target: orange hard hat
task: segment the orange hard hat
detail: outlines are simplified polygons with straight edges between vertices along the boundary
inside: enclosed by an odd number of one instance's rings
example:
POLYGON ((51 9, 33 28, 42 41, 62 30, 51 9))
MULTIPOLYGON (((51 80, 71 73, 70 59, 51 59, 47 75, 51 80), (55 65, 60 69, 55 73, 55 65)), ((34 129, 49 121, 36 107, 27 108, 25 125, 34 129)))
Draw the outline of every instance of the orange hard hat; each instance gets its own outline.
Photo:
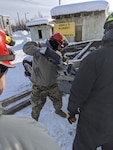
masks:
POLYGON ((4 31, 0 29, 0 64, 1 64, 8 67, 14 67, 13 63, 12 65, 10 61, 14 60, 14 54, 12 54, 10 50, 7 48, 6 43, 6 35, 4 31))
POLYGON ((63 35, 60 33, 54 33, 51 38, 54 38, 52 39, 56 40, 56 42, 60 45, 62 45, 63 41, 63 35))

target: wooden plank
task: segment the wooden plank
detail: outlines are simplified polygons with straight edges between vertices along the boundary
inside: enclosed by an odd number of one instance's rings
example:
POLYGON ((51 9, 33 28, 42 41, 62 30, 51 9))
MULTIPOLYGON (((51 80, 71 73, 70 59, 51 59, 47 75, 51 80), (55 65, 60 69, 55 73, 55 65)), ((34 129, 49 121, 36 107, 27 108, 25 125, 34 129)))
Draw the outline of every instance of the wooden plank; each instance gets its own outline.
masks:
POLYGON ((0 101, 2 106, 5 107, 8 105, 17 101, 20 99, 20 100, 25 97, 29 95, 30 95, 31 91, 30 89, 29 91, 25 91, 21 93, 18 95, 12 96, 8 98, 1 101, 0 101))
POLYGON ((7 110, 4 110, 3 114, 13 114, 17 112, 31 104, 29 100, 25 100, 25 101, 20 103, 15 106, 12 107, 7 110))

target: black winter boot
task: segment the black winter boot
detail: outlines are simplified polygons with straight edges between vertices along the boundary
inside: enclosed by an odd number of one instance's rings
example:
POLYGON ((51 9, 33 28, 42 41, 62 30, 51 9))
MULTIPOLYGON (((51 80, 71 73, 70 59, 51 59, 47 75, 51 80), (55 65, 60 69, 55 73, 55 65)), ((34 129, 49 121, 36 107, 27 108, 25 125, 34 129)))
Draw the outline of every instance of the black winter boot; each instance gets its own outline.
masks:
POLYGON ((61 110, 56 110, 55 113, 60 116, 64 118, 68 117, 67 116, 67 114, 61 110))

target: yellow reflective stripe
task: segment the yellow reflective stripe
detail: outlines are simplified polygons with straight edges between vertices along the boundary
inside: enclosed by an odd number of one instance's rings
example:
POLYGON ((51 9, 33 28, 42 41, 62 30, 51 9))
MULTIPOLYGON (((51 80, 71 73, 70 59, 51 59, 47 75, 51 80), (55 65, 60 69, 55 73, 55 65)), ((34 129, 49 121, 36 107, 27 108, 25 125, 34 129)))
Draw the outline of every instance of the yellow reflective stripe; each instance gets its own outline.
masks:
POLYGON ((11 42, 12 38, 11 37, 6 35, 6 44, 9 44, 11 42))
POLYGON ((113 21, 113 18, 108 18, 107 21, 113 21))

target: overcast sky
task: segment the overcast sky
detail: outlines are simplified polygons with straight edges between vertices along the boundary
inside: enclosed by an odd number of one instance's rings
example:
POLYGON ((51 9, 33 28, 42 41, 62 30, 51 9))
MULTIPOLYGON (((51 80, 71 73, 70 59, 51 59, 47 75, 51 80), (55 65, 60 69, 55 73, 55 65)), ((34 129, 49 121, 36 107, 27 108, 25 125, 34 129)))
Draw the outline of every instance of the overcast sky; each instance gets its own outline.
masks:
MULTIPOLYGON (((0 14, 3 15, 8 15, 10 17, 11 21, 17 21, 18 19, 18 15, 20 19, 25 18, 31 18, 35 17, 39 13, 44 16, 47 17, 51 16, 50 15, 50 10, 54 7, 58 6, 59 4, 59 0, 2 0, 0 6, 1 4, 0 10, 0 14)), ((76 3, 88 1, 93 1, 91 0, 60 0, 61 4, 62 5, 76 3)), ((113 1, 111 0, 105 0, 108 1, 112 10, 113 6, 113 1)))

